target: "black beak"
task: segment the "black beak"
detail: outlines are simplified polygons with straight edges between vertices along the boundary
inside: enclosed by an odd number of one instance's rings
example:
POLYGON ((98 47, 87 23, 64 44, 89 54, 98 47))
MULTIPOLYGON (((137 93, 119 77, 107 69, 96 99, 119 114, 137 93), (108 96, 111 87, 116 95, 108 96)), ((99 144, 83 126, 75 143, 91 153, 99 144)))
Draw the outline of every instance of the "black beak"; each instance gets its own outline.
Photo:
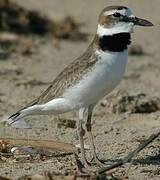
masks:
POLYGON ((131 20, 131 23, 132 21, 135 25, 144 26, 153 26, 153 25, 150 21, 136 17, 134 18, 129 19, 131 20))
POLYGON ((126 22, 131 22, 135 24, 133 25, 146 26, 153 26, 153 25, 150 21, 136 17, 132 17, 122 16, 120 18, 121 21, 126 22))

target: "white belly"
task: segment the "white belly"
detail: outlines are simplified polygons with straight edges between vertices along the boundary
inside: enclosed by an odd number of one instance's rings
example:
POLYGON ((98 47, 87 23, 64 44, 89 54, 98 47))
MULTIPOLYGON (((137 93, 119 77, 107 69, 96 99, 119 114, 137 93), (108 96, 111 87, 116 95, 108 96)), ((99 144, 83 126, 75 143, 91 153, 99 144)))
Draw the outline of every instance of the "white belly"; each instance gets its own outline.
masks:
POLYGON ((81 81, 74 86, 68 89, 63 95, 63 97, 67 99, 72 103, 73 103, 76 108, 85 107, 89 105, 94 104, 100 99, 104 96, 112 91, 118 84, 122 78, 122 77, 124 73, 127 61, 127 51, 121 52, 111 52, 113 53, 109 52, 98 51, 96 52, 98 55, 99 59, 95 65, 92 69, 92 71, 88 72, 81 81))

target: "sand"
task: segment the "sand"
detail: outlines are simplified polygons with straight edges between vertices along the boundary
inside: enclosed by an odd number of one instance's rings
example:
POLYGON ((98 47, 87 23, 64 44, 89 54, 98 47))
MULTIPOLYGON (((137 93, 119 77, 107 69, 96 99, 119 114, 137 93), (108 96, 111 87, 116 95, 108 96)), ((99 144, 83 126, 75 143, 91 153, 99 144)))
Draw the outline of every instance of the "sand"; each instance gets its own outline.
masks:
MULTIPOLYGON (((54 0, 40 0, 36 1, 30 0, 14 0, 27 9, 37 10, 46 15, 52 19, 60 19, 67 15, 72 15, 78 21, 84 23, 80 31, 90 34, 87 42, 75 42, 62 40, 59 43, 60 48, 58 49, 54 46, 55 42, 55 38, 45 39, 37 42, 37 48, 33 54, 29 55, 25 55, 16 51, 6 60, 0 59, 0 114, 1 118, 4 116, 14 112, 41 93, 63 68, 72 61, 84 51, 92 39, 96 29, 97 17, 100 11, 106 6, 115 4, 129 6, 137 16, 151 20, 155 26, 151 28, 136 27, 135 32, 132 36, 133 45, 139 45, 143 48, 144 54, 140 55, 129 55, 129 60, 124 78, 118 87, 114 91, 106 103, 106 98, 102 99, 95 109, 93 120, 93 131, 96 145, 99 157, 111 162, 123 157, 132 150, 139 144, 139 140, 143 140, 155 132, 160 128, 160 110, 149 113, 113 113, 107 104, 112 102, 112 98, 118 92, 122 93, 123 91, 127 92, 130 96, 140 93, 144 93, 148 96, 156 97, 160 97, 160 82, 159 78, 160 64, 159 56, 160 56, 159 13, 160 0, 156 0, 152 1, 148 0, 134 0, 126 1, 114 0, 110 1, 102 0, 97 1, 90 0, 86 1, 78 0, 62 1, 54 0), (23 85, 35 80, 44 82, 36 85, 23 85), (20 69, 20 73, 16 72, 20 69)), ((76 134, 76 128, 63 126, 58 126, 60 119, 68 119, 77 120, 75 112, 69 114, 61 115, 59 119, 53 116, 39 116, 29 117, 25 119, 34 127, 30 130, 15 129, 1 125, 0 130, 0 137, 29 138, 55 140, 76 144, 78 143, 78 138, 76 134)), ((73 154, 62 157, 52 157, 45 160, 46 161, 20 162, 11 161, 5 162, 0 162, 0 175, 3 176, 14 178, 30 174, 36 174, 45 171, 55 172, 63 174, 68 174, 76 168, 75 161, 73 154)), ((160 160, 159 149, 160 145, 158 139, 144 150, 136 157, 128 175, 129 179, 141 180, 145 179, 152 180, 160 179, 160 160)), ((116 170, 117 175, 122 176, 125 172, 128 166, 128 164, 116 170)))

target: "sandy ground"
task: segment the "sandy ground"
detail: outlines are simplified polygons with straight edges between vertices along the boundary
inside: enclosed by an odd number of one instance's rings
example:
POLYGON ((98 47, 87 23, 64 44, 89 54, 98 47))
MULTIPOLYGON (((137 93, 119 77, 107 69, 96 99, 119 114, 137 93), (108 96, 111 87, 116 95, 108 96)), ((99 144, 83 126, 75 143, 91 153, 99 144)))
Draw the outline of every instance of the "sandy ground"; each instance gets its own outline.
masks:
MULTIPOLYGON (((90 34, 88 42, 80 42, 60 41, 60 49, 54 48, 54 39, 47 40, 43 43, 38 43, 38 50, 30 56, 25 56, 19 53, 15 53, 7 60, 0 60, 0 116, 2 117, 13 112, 40 94, 47 86, 46 84, 42 85, 22 85, 28 81, 35 80, 47 83, 52 81, 60 71, 76 57, 80 55, 85 50, 93 36, 95 30, 97 17, 100 11, 106 6, 113 4, 130 6, 134 13, 138 16, 149 19, 156 25, 152 28, 136 28, 132 38, 133 44, 139 44, 143 49, 146 54, 139 56, 129 56, 128 66, 124 78, 119 86, 114 90, 113 94, 116 94, 119 90, 128 92, 129 95, 134 95, 138 93, 144 93, 148 96, 160 97, 160 82, 159 78, 160 64, 159 58, 160 54, 159 48, 160 46, 159 23, 159 11, 160 1, 156 0, 152 1, 148 0, 136 0, 126 1, 114 0, 110 1, 102 0, 97 1, 90 0, 86 1, 78 0, 72 0, 68 1, 64 0, 44 0, 14 0, 26 8, 37 10, 45 14, 52 19, 61 18, 69 14, 73 16, 79 21, 84 23, 82 31, 90 34), (22 73, 15 73, 20 69, 22 73)), ((146 138, 160 128, 160 111, 149 113, 137 113, 127 114, 125 113, 115 114, 108 110, 108 106, 99 104, 95 111, 93 119, 93 129, 98 153, 100 158, 106 159, 111 162, 123 157, 132 150, 139 144, 138 140, 146 138)), ((5 137, 14 137, 56 140, 72 143, 78 143, 78 139, 76 133, 76 129, 63 126, 59 127, 59 122, 55 117, 43 116, 27 117, 27 121, 34 126, 32 130, 19 130, 8 127, 1 126, 0 131, 0 136, 5 137)), ((31 163, 27 162, 8 162, 4 163, 0 162, 0 175, 15 178, 23 175, 40 173, 46 170, 52 172, 58 172, 66 174, 75 169, 75 161, 73 155, 61 157, 52 157, 45 161, 36 161, 31 163)), ((160 179, 160 160, 159 149, 160 145, 157 139, 152 145, 148 146, 135 160, 129 172, 129 179, 143 180, 144 179, 160 179)), ((125 171, 128 165, 125 165, 117 170, 117 175, 122 175, 125 171)), ((66 118, 76 119, 75 113, 60 116, 66 118)), ((104 102, 105 98, 100 102, 104 102)), ((111 97, 108 101, 112 101, 111 97)))

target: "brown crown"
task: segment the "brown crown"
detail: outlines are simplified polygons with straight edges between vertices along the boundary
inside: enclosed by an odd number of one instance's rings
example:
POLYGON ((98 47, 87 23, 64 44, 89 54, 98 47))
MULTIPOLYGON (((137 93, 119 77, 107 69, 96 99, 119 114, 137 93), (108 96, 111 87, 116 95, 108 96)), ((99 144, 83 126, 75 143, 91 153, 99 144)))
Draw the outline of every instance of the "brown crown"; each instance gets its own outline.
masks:
POLYGON ((104 27, 109 25, 113 23, 115 21, 117 21, 110 16, 112 15, 105 16, 104 13, 111 10, 118 10, 127 9, 127 7, 123 6, 109 6, 105 8, 104 8, 100 14, 99 17, 98 22, 99 24, 104 26, 104 27))

